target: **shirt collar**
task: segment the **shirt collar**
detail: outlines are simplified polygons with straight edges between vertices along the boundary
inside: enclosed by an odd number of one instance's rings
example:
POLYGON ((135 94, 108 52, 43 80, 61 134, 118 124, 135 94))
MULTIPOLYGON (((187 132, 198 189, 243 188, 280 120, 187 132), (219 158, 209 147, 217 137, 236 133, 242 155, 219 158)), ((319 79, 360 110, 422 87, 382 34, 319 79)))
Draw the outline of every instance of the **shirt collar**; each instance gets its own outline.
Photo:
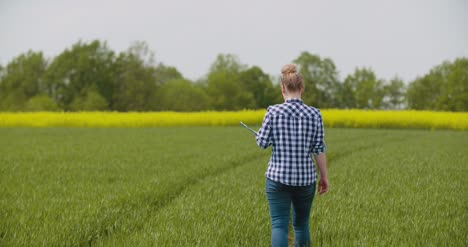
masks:
POLYGON ((303 101, 301 99, 297 98, 290 98, 286 100, 287 103, 298 102, 299 103, 303 103, 303 101))

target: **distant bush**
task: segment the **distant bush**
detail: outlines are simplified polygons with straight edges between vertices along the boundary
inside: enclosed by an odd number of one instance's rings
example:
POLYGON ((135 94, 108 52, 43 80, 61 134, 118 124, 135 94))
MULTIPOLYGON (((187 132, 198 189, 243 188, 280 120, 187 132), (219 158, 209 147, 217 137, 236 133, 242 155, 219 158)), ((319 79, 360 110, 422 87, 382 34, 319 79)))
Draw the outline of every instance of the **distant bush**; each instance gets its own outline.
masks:
POLYGON ((38 95, 33 97, 28 100, 25 106, 25 110, 28 111, 56 111, 60 110, 55 101, 46 95, 38 95))
POLYGON ((83 96, 75 98, 71 105, 71 109, 77 111, 102 111, 108 109, 108 103, 104 97, 99 94, 100 93, 93 91, 89 91, 87 95, 83 97, 83 96))

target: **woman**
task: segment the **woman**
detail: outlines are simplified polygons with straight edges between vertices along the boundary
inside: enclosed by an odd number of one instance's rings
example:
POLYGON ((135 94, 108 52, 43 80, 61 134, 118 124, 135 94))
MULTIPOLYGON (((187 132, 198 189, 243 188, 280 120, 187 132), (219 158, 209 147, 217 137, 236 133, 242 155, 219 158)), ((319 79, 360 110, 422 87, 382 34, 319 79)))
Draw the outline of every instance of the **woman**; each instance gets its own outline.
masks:
POLYGON ((319 195, 327 192, 328 186, 326 163, 323 122, 320 111, 303 103, 301 96, 304 91, 304 83, 301 76, 296 70, 296 66, 291 63, 282 67, 281 87, 284 103, 268 107, 264 120, 256 138, 258 146, 265 149, 272 144, 272 153, 266 174, 266 192, 270 210, 272 228, 271 239, 272 246, 288 246, 288 228, 290 209, 292 204, 293 212, 294 246, 310 246, 309 217, 316 186, 317 174, 312 157, 313 153, 320 172, 320 178, 318 184, 319 195))

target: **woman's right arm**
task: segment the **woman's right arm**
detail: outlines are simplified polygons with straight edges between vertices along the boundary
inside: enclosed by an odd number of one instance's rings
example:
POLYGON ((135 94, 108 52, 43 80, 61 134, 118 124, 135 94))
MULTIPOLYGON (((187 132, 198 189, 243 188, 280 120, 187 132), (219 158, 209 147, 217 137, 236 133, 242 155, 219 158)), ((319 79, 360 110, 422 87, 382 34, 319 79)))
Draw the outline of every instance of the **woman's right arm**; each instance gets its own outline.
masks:
POLYGON ((272 130, 270 129, 272 128, 271 123, 271 118, 270 113, 268 108, 263 120, 261 128, 260 128, 256 137, 256 141, 258 146, 264 149, 265 149, 272 144, 271 135, 272 130))

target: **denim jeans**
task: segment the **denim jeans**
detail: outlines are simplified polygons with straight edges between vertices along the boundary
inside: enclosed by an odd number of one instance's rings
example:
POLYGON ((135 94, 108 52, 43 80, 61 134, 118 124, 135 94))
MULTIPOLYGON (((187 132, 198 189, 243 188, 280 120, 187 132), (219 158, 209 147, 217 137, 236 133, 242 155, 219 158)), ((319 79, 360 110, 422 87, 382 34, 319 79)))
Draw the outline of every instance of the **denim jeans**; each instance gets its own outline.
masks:
POLYGON ((294 232, 294 246, 310 246, 309 217, 313 199, 315 194, 315 183, 307 186, 290 186, 279 183, 266 178, 266 193, 269 205, 272 231, 271 234, 271 243, 273 247, 279 247, 288 246, 288 228, 291 205, 293 209, 292 217, 294 232))

